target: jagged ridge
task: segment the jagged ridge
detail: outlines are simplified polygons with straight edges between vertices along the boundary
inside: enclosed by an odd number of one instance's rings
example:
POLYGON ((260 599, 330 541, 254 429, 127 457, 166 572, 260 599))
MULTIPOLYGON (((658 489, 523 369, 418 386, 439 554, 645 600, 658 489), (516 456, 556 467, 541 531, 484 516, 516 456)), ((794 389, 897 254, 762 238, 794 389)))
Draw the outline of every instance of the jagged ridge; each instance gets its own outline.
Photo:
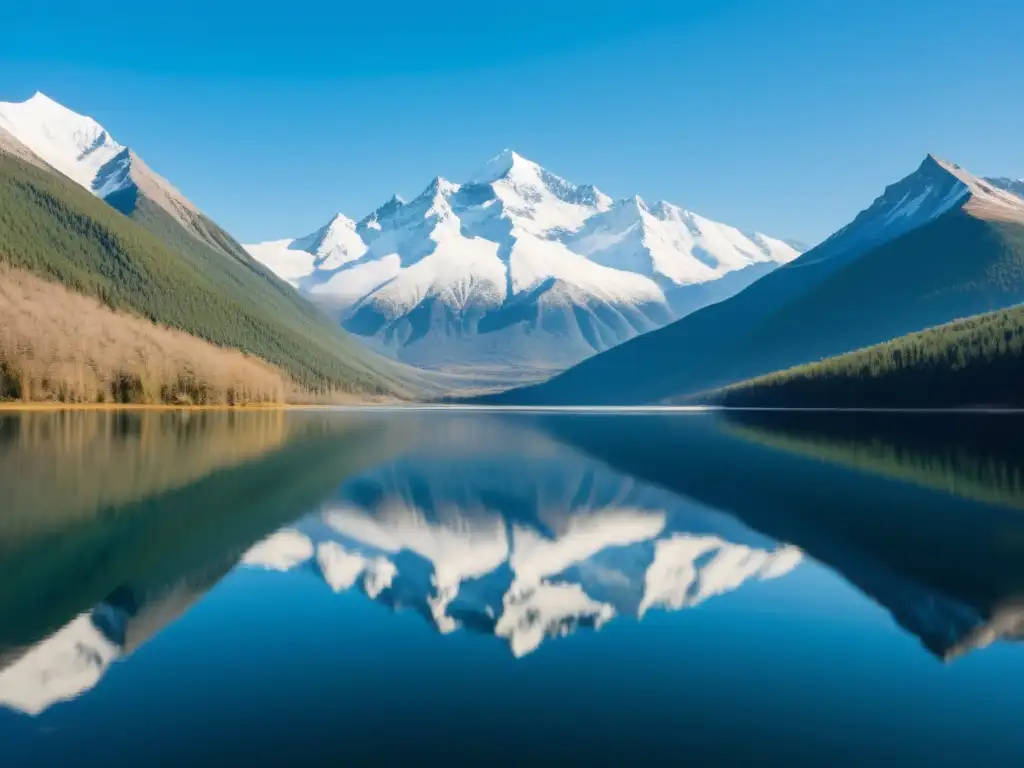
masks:
POLYGON ((403 359, 419 363, 519 362, 563 366, 664 324, 686 312, 741 289, 755 278, 798 254, 791 246, 760 234, 747 235, 665 202, 649 205, 637 196, 616 202, 592 185, 574 185, 508 149, 460 185, 438 177, 409 203, 396 196, 358 223, 339 215, 320 231, 305 237, 246 246, 254 256, 340 318, 346 328, 403 359), (726 274, 730 279, 715 291, 696 287, 712 285, 726 274))

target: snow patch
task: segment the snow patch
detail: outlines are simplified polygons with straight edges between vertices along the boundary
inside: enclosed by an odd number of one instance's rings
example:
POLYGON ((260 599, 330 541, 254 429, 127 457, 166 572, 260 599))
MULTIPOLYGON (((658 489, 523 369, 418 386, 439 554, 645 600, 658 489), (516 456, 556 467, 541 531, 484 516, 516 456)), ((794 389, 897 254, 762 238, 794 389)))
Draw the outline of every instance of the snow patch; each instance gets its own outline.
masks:
POLYGON ((571 566, 589 558, 610 547, 626 546, 657 537, 665 525, 665 514, 637 509, 606 509, 597 514, 575 516, 569 519, 565 528, 555 540, 542 535, 534 529, 517 526, 513 526, 513 545, 510 563, 515 575, 514 589, 537 585, 544 579, 561 573, 571 566))
POLYGON ((89 690, 97 684, 110 664, 120 655, 120 649, 106 638, 93 622, 88 612, 79 616, 49 637, 35 645, 20 658, 0 673, 0 704, 36 717, 54 704, 72 699, 89 690))
POLYGON ((563 583, 542 583, 523 591, 506 595, 503 612, 495 626, 495 635, 507 639, 514 657, 519 658, 535 651, 547 637, 568 635, 574 627, 583 622, 589 622, 597 629, 614 617, 615 613, 613 606, 590 599, 579 584, 563 583))
POLYGON ((333 591, 338 592, 351 588, 362 575, 363 588, 371 599, 379 596, 381 592, 390 587, 397 572, 395 564, 383 557, 370 558, 358 553, 348 551, 338 543, 333 541, 321 542, 316 551, 317 562, 324 578, 333 591))
POLYGON ((307 536, 295 530, 285 529, 274 534, 249 549, 243 556, 241 561, 244 565, 272 570, 287 571, 310 559, 314 553, 313 544, 307 536))
POLYGON ((734 590, 751 578, 772 579, 788 573, 801 562, 802 554, 798 548, 786 546, 774 552, 766 551, 728 542, 716 536, 698 536, 681 534, 658 542, 655 548, 655 557, 644 576, 644 592, 639 611, 641 616, 654 606, 675 610, 697 605, 712 597, 734 590))

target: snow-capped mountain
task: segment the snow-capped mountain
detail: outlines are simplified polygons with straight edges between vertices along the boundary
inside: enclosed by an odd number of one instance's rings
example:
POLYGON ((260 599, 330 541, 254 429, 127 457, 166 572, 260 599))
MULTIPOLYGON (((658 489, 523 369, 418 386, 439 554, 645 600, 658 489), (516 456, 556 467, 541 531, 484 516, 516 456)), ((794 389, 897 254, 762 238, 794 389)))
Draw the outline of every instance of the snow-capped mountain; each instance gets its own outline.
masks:
POLYGON ((114 191, 113 186, 106 186, 110 175, 102 171, 127 149, 115 141, 101 125, 91 118, 76 113, 38 92, 25 102, 15 103, 0 102, 0 125, 47 163, 82 186, 103 197, 114 191))
MULTIPOLYGON (((979 213, 988 218, 1007 217, 1018 220, 1024 210, 1021 198, 992 180, 976 177, 958 165, 929 154, 915 172, 885 189, 884 193, 850 223, 835 233, 799 263, 804 266, 814 253, 829 259, 857 256, 874 247, 930 223, 955 207, 979 213)), ((1010 187, 1009 180, 1002 180, 1010 187)))
POLYGON ((666 323, 705 304, 725 298, 800 253, 790 245, 758 233, 748 235, 663 201, 650 206, 638 197, 615 201, 591 185, 576 186, 507 149, 460 185, 439 177, 410 202, 396 196, 359 222, 339 214, 312 235, 246 246, 251 254, 316 302, 337 314, 350 331, 408 361, 423 364, 524 361, 562 367, 666 323))
POLYGON ((154 172, 129 148, 121 144, 100 124, 90 117, 81 115, 38 92, 25 102, 0 102, 0 131, 5 131, 45 163, 104 200, 123 213, 130 215, 150 204, 207 246, 223 254, 237 258, 242 249, 164 178, 154 172))

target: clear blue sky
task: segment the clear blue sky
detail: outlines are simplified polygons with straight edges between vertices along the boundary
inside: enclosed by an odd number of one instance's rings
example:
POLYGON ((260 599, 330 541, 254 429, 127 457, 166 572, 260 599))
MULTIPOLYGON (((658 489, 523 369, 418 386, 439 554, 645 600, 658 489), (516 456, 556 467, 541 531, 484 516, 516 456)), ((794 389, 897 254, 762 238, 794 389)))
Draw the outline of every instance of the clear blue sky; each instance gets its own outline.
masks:
POLYGON ((611 195, 663 198, 740 227, 814 242, 834 230, 932 151, 982 174, 1024 176, 1024 7, 1020 0, 633 0, 518 0, 514 2, 280 2, 271 4, 179 0, 161 3, 47 0, 5 4, 0 32, 0 100, 22 100, 38 90, 98 120, 240 239, 248 241, 307 234, 336 211, 361 217, 395 193, 413 196, 436 174, 458 181, 507 145, 576 183, 594 183, 611 195))

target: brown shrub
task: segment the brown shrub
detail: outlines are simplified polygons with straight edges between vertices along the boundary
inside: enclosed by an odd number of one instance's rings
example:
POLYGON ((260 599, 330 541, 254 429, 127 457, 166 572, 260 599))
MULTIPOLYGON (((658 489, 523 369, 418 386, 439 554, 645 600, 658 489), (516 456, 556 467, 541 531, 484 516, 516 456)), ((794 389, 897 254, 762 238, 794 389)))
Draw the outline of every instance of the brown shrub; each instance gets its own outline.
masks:
POLYGON ((222 348, 182 332, 159 326, 136 316, 113 311, 94 300, 20 270, 0 265, 0 399, 28 401, 200 404, 205 405, 234 405, 285 402, 296 389, 280 370, 263 361, 232 349, 222 348))

